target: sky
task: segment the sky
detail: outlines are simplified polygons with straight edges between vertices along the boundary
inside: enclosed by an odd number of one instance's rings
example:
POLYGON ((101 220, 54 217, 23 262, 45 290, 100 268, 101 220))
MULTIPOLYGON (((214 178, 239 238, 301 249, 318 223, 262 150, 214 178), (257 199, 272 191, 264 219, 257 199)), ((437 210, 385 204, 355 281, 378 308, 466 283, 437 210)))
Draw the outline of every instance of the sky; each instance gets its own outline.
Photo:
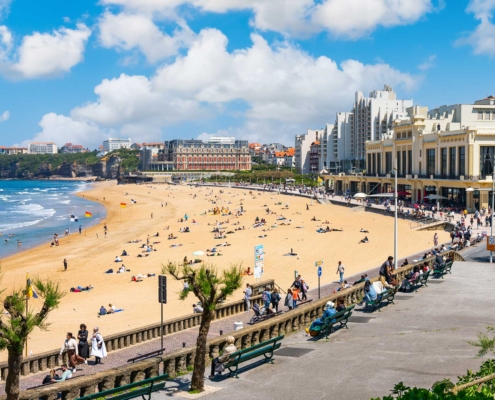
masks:
POLYGON ((96 148, 108 137, 130 137, 133 142, 161 141, 178 138, 207 138, 212 135, 226 135, 263 143, 278 142, 293 144, 295 135, 333 123, 337 112, 351 110, 355 92, 359 90, 366 94, 387 84, 393 87, 399 99, 414 99, 414 104, 432 108, 443 104, 470 103, 495 93, 493 74, 495 50, 495 0, 78 0, 0 0, 0 145, 26 145, 31 141, 55 141, 60 147, 67 142, 96 148))

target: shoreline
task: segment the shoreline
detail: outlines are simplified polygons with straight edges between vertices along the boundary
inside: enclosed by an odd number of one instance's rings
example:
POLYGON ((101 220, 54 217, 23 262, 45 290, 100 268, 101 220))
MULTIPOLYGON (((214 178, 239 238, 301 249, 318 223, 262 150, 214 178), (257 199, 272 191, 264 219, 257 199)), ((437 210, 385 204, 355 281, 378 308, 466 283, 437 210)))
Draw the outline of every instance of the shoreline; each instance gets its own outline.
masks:
MULTIPOLYGON (((37 244, 32 247, 18 248, 11 253, 4 257, 0 257, 0 262, 4 262, 8 260, 13 257, 18 256, 27 252, 38 251, 51 242, 52 239, 47 239, 41 241, 37 244)), ((94 189, 94 185, 87 190, 81 191, 75 191, 71 192, 71 195, 97 204, 103 206, 104 211, 104 215, 99 222, 96 222, 88 226, 88 229, 94 226, 102 224, 106 217, 108 212, 106 207, 100 202, 86 198, 84 197, 84 193, 88 192, 89 193, 94 189)), ((69 235, 59 236, 59 242, 62 243, 66 238, 68 243, 72 237, 77 237, 77 229, 74 231, 70 231, 69 235)), ((20 180, 16 179, 16 181, 30 181, 28 180, 20 180)), ((4 179, 4 181, 9 181, 12 179, 4 179)), ((80 182, 80 180, 74 180, 74 182, 80 182)), ((48 181, 46 180, 34 180, 37 181, 48 181)), ((62 182, 67 180, 59 180, 62 182)), ((57 181, 55 180, 48 180, 51 181, 57 181)), ((93 182, 94 184, 99 182, 93 182)), ((78 221, 81 221, 83 217, 78 221)), ((28 227, 31 228, 32 226, 28 227)))
MULTIPOLYGON (((99 177, 95 176, 87 177, 77 177, 71 178, 67 177, 55 176, 56 177, 44 178, 34 178, 30 179, 16 178, 0 178, 0 181, 76 181, 98 182, 99 177)), ((105 179, 102 181, 110 181, 110 179, 105 179)))

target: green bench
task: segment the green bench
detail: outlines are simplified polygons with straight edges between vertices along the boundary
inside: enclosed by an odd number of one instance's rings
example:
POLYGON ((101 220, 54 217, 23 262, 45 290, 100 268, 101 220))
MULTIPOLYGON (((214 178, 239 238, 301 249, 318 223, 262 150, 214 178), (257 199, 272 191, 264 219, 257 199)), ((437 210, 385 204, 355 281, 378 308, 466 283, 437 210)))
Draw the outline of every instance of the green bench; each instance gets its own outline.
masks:
POLYGON ((233 375, 238 379, 238 371, 239 365, 245 362, 263 355, 265 357, 264 362, 269 362, 273 363, 273 354, 275 350, 279 349, 281 345, 280 341, 284 338, 284 334, 245 349, 239 350, 231 354, 228 362, 224 364, 224 367, 229 369, 229 377, 233 375))
POLYGON ((451 273, 452 265, 453 265, 453 261, 449 261, 447 262, 441 266, 438 266, 438 264, 435 266, 433 272, 435 276, 440 277, 441 275, 442 279, 444 279, 444 275, 448 274, 446 273, 451 273))
POLYGON ((373 312, 376 308, 378 311, 382 311, 380 309, 382 305, 382 303, 386 300, 388 305, 390 303, 394 304, 394 298, 397 291, 398 287, 393 288, 395 289, 388 289, 384 292, 378 295, 376 299, 372 301, 366 301, 366 307, 371 306, 373 312))
POLYGON ((425 273, 417 275, 419 276, 414 280, 415 281, 409 282, 409 291, 414 291, 416 292, 419 288, 423 286, 423 285, 427 287, 427 283, 431 270, 430 270, 425 273))
POLYGON ((328 336, 333 332, 333 328, 336 324, 340 324, 339 329, 344 327, 348 330, 347 323, 350 316, 351 316, 354 309, 355 305, 353 305, 339 312, 338 312, 332 316, 325 318, 321 327, 320 332, 320 336, 325 332, 325 338, 328 339, 328 336))
POLYGON ((145 400, 151 400, 151 393, 164 389, 166 383, 164 380, 168 378, 168 374, 164 374, 151 378, 118 387, 78 398, 77 400, 93 400, 98 399, 123 400, 136 398, 141 396, 145 400))

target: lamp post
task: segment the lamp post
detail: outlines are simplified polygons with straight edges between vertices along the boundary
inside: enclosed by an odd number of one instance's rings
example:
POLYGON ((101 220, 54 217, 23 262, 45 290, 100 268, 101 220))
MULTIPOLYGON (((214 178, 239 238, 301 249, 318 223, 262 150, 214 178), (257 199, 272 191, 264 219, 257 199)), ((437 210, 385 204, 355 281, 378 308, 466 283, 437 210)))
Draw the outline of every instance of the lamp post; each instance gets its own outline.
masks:
POLYGON ((394 183, 395 187, 394 190, 395 212, 394 217, 394 270, 398 269, 397 268, 398 257, 397 253, 398 241, 398 195, 397 190, 398 186, 397 175, 397 159, 395 159, 394 166, 394 183))

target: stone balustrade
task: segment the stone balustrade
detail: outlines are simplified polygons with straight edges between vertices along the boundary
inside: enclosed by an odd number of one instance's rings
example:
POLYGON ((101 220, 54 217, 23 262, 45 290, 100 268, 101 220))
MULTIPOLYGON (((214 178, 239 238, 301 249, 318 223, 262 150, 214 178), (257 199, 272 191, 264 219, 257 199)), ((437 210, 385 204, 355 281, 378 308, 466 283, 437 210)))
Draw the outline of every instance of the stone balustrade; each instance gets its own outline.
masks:
MULTIPOLYGON (((166 372, 172 378, 192 370, 196 349, 195 347, 189 347, 132 364, 126 365, 92 375, 84 376, 56 384, 30 389, 20 393, 19 400, 55 400, 60 392, 62 400, 71 400, 86 395, 91 394, 155 376, 166 372)), ((322 314, 324 305, 330 300, 335 302, 340 298, 344 299, 346 306, 358 303, 364 296, 364 283, 362 283, 319 300, 309 303, 270 319, 234 332, 230 333, 236 340, 235 344, 239 348, 246 348, 280 335, 287 335, 305 328, 315 319, 322 314)), ((207 341, 208 356, 206 361, 208 365, 211 359, 217 357, 226 345, 227 335, 207 341)), ((417 265, 421 265, 423 261, 398 268, 395 272, 400 281, 417 265)), ((465 261, 460 254, 452 251, 444 253, 457 261, 465 261)), ((435 259, 429 258, 427 261, 431 268, 435 259)), ((6 396, 1 396, 0 400, 5 400, 6 396)), ((376 281, 378 277, 371 279, 371 281, 376 281)))
MULTIPOLYGON (((161 335, 161 323, 156 323, 150 325, 107 336, 104 337, 107 352, 109 352, 128 347, 147 341, 159 338, 161 335)), ((21 375, 24 376, 52 369, 68 362, 66 353, 60 354, 60 349, 49 351, 24 358, 21 368, 21 375)), ((163 327, 165 335, 176 333, 200 325, 201 314, 195 313, 164 321, 163 327)), ((215 319, 219 319, 242 313, 245 311, 243 299, 236 301, 227 303, 219 306, 215 312, 215 319)), ((261 296, 264 287, 275 288, 275 284, 274 280, 267 280, 252 285, 253 295, 250 302, 262 305, 261 296)), ((0 376, 1 380, 6 380, 8 369, 7 361, 0 364, 0 376)))

